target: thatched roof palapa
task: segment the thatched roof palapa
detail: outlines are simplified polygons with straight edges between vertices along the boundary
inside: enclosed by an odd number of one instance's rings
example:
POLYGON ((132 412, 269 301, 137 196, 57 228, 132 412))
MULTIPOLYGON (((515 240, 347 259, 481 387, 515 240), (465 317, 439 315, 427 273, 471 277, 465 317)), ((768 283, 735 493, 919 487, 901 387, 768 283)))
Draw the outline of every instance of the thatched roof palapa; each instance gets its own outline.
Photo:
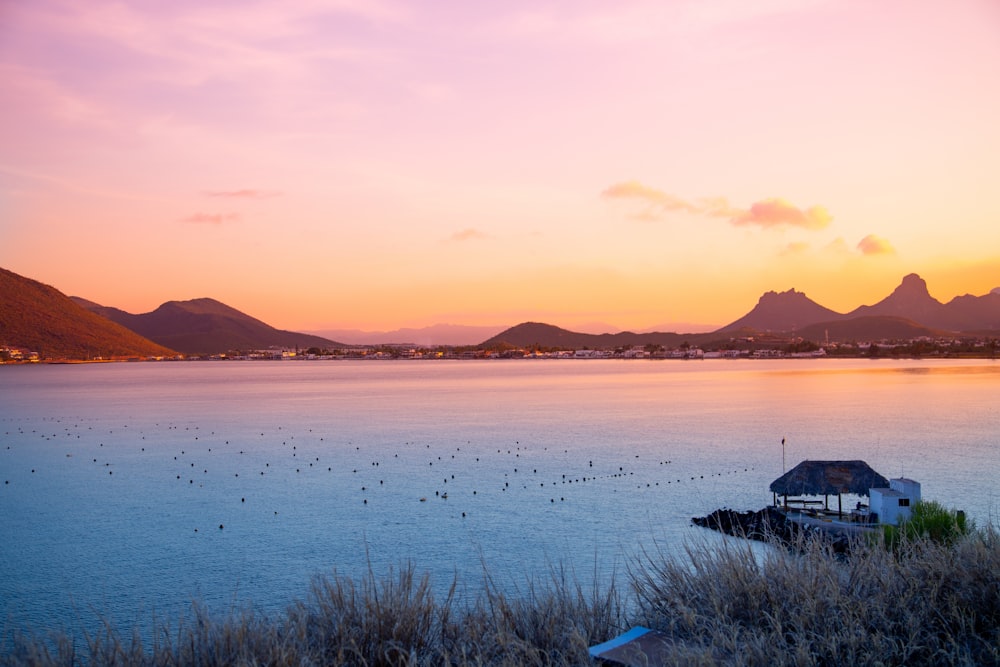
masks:
POLYGON ((887 479, 875 471, 865 462, 860 460, 846 461, 811 461, 807 460, 800 463, 772 483, 769 488, 773 493, 789 496, 808 495, 812 496, 827 495, 838 495, 844 493, 868 496, 870 488, 886 488, 890 485, 887 479))

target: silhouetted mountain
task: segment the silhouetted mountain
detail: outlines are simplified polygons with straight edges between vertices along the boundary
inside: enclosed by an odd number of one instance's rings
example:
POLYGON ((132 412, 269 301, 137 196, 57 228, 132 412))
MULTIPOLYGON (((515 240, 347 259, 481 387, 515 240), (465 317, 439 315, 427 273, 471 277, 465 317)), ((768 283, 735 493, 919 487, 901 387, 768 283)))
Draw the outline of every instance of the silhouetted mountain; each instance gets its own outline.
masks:
POLYGON ((930 326, 939 326, 941 321, 945 316, 945 306, 930 296, 925 281, 916 274, 909 274, 903 278, 902 282, 889 296, 874 305, 863 305, 847 314, 847 318, 867 316, 886 316, 906 318, 930 326))
POLYGON ((0 345, 29 349, 48 359, 76 359, 175 356, 177 352, 142 337, 129 329, 87 310, 56 289, 0 268, 0 345))
POLYGON ((595 335, 574 332, 548 324, 533 322, 525 322, 512 327, 481 343, 480 347, 493 347, 506 345, 516 347, 523 347, 536 345, 544 347, 561 347, 572 348, 586 346, 595 335))
MULTIPOLYGON (((185 354, 208 354, 277 347, 306 349, 310 347, 337 348, 345 345, 317 335, 280 330, 211 298, 166 302, 153 312, 137 315, 76 297, 68 298, 52 288, 1 269, 0 292, 6 296, 0 303, 0 344, 35 349, 50 357, 127 356, 156 356, 173 354, 172 349, 185 354), (97 334, 92 327, 105 327, 107 320, 120 326, 97 334)), ((523 348, 606 349, 657 344, 671 349, 686 342, 694 346, 722 344, 734 337, 746 337, 768 332, 777 336, 794 334, 819 342, 825 341, 897 339, 944 335, 948 332, 1000 332, 1000 287, 983 296, 963 295, 944 305, 929 295, 925 281, 912 273, 889 296, 872 306, 861 306, 845 316, 822 306, 795 290, 763 293, 752 312, 712 333, 628 332, 597 334, 575 332, 542 323, 526 322, 506 330, 479 344, 483 347, 511 346, 523 348)), ((444 331, 440 326, 424 329, 402 329, 390 333, 395 342, 432 345, 448 343, 420 340, 431 330, 444 331)), ((470 333, 475 327, 444 327, 470 333)))
POLYGON ((947 336, 955 332, 989 333, 1000 330, 1000 287, 983 296, 963 295, 944 305, 930 296, 925 281, 915 274, 907 275, 893 293, 873 306, 863 306, 845 315, 819 305, 804 294, 793 289, 783 292, 767 291, 748 314, 715 332, 695 334, 659 333, 639 334, 628 332, 601 335, 579 333, 540 323, 523 323, 505 331, 482 343, 483 348, 505 344, 517 347, 580 348, 609 349, 618 347, 655 344, 673 348, 685 341, 693 345, 719 345, 732 338, 750 337, 765 333, 788 336, 794 335, 817 342, 832 341, 855 341, 947 336))
POLYGON ((862 316, 853 318, 813 324, 798 330, 797 335, 807 340, 822 344, 828 340, 841 342, 850 341, 858 342, 888 339, 907 340, 923 337, 938 337, 947 335, 946 332, 926 327, 906 318, 887 316, 862 316))
POLYGON ((456 346, 475 345, 484 338, 493 335, 507 327, 501 326, 475 326, 443 324, 419 328, 402 328, 391 331, 366 331, 354 329, 334 329, 311 331, 312 334, 342 341, 346 344, 359 345, 408 344, 427 347, 438 346, 456 346))
POLYGON ((515 326, 481 343, 480 347, 488 348, 506 346, 521 348, 539 347, 544 348, 579 349, 586 347, 593 349, 611 349, 619 347, 654 345, 661 345, 665 347, 675 347, 686 341, 695 344, 713 334, 682 334, 663 332, 653 332, 645 333, 623 332, 612 334, 591 334, 575 332, 544 323, 527 322, 515 326))
POLYGON ((844 316, 809 299, 804 293, 791 289, 780 293, 772 291, 764 293, 753 310, 741 318, 719 330, 718 333, 748 328, 760 331, 789 332, 820 322, 835 320, 844 316))
POLYGON ((955 297, 945 305, 947 318, 941 326, 950 330, 969 332, 975 331, 982 332, 995 332, 1000 330, 1000 291, 994 290, 983 296, 964 295, 955 297))
POLYGON ((969 295, 956 297, 947 304, 943 304, 930 295, 925 281, 916 274, 908 274, 890 296, 871 306, 862 306, 847 314, 848 318, 874 315, 903 317, 931 328, 954 332, 965 331, 1000 329, 1000 295, 992 292, 980 297, 969 295))
POLYGON ((846 314, 840 314, 817 304, 793 289, 782 293, 768 292, 763 295, 755 308, 745 316, 717 332, 724 333, 746 328, 761 332, 792 334, 819 341, 825 340, 825 336, 816 337, 816 333, 829 332, 829 340, 849 340, 916 337, 928 335, 945 335, 949 332, 988 332, 1000 330, 1000 294, 995 290, 983 296, 963 295, 944 305, 930 295, 925 281, 916 274, 908 274, 889 296, 874 305, 860 307, 846 314), (861 319, 852 325, 847 323, 861 319))
POLYGON ((208 298, 166 302, 150 313, 136 315, 74 297, 81 305, 156 342, 189 355, 226 353, 235 350, 251 350, 278 347, 307 349, 311 347, 328 348, 342 347, 342 344, 317 336, 277 329, 218 301, 208 298))

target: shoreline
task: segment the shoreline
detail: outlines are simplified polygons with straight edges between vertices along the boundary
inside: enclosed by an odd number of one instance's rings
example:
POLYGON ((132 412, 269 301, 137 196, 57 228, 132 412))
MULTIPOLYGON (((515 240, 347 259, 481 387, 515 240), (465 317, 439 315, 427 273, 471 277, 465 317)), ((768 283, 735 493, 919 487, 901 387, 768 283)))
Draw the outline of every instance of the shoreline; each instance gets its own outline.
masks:
POLYGON ((503 357, 481 356, 470 357, 457 355, 445 356, 360 356, 332 355, 314 358, 300 357, 249 359, 223 355, 193 356, 178 358, 138 358, 134 357, 122 358, 82 359, 62 358, 31 360, 14 360, 0 361, 0 366, 63 365, 128 363, 226 362, 281 362, 400 361, 489 361, 506 362, 529 361, 619 361, 642 362, 741 361, 753 362, 766 361, 826 361, 849 360, 892 361, 953 361, 970 360, 997 361, 996 355, 977 355, 971 354, 940 356, 916 356, 892 355, 873 357, 861 354, 855 355, 799 356, 788 355, 755 357, 749 356, 682 358, 678 357, 571 356, 544 355, 517 357, 503 357))

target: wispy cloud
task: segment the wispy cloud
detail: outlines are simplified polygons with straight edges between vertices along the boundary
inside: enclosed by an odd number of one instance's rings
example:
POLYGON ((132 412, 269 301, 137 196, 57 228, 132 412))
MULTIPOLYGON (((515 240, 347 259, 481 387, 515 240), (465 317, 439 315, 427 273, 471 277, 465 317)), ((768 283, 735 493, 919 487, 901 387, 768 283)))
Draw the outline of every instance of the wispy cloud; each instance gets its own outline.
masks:
POLYGON ((895 250, 888 240, 873 234, 869 234, 860 241, 857 245, 857 249, 864 255, 877 255, 894 254, 895 250))
POLYGON ((809 251, 810 245, 804 242, 793 242, 788 244, 781 250, 780 254, 783 256, 795 256, 802 255, 809 251))
POLYGON ((721 27, 761 21, 805 11, 822 0, 759 0, 755 2, 656 2, 594 3, 594 7, 588 7, 588 3, 576 3, 571 12, 557 6, 546 8, 543 3, 527 3, 527 9, 514 12, 499 24, 504 33, 541 40, 565 42, 569 41, 598 46, 628 45, 655 40, 664 40, 683 45, 684 39, 721 27))
POLYGON ((193 224, 203 224, 220 225, 237 221, 241 218, 237 213, 216 214, 196 213, 181 219, 181 222, 193 224))
POLYGON ((732 218, 744 213, 744 210, 732 206, 726 197, 707 197, 699 199, 700 211, 705 214, 713 217, 732 218))
MULTIPOLYGON (((5 90, 14 87, 5 111, 13 105, 55 122, 113 133, 135 128, 169 108, 175 118, 198 118, 194 125, 215 129, 293 111, 297 119, 341 114, 364 105, 362 94, 348 95, 338 77, 353 76, 358 67, 394 61, 399 46, 355 37, 367 31, 349 30, 340 25, 405 25, 412 13, 405 4, 389 0, 292 0, 280 3, 133 3, 105 0, 77 3, 61 2, 0 3, 0 35, 10 22, 12 36, 24 35, 25 44, 33 41, 59 43, 62 49, 33 49, 20 65, 3 53, 0 71, 5 90), (240 114, 218 114, 209 112, 235 97, 241 101, 240 114), (191 103, 200 99, 197 112, 191 103)), ((12 53, 18 53, 18 39, 13 39, 12 53)))
POLYGON ((837 237, 829 243, 823 248, 823 251, 830 254, 844 256, 852 254, 852 252, 847 243, 842 237, 837 237))
POLYGON ((680 198, 654 188, 645 185, 637 181, 627 181, 610 186, 602 192, 602 196, 609 198, 623 198, 640 200, 658 209, 663 212, 678 211, 693 213, 703 212, 697 206, 680 198))
POLYGON ((106 129, 111 121, 108 113, 92 96, 88 96, 75 89, 73 85, 53 77, 50 73, 38 68, 21 66, 13 63, 0 62, 0 78, 4 83, 4 87, 12 96, 8 110, 29 107, 36 114, 40 113, 66 125, 98 127, 106 129))
POLYGON ((206 191, 205 195, 210 197, 221 198, 252 199, 265 199, 280 196, 281 192, 256 189, 236 189, 238 190, 218 191, 206 191))
POLYGON ((802 209, 781 198, 773 198, 757 202, 751 205, 750 209, 730 219, 734 225, 757 225, 764 228, 780 226, 793 226, 808 229, 822 229, 830 223, 832 217, 823 206, 814 206, 807 209, 802 209))
POLYGON ((635 181, 626 181, 609 186, 601 193, 604 198, 638 200, 647 206, 633 217, 643 220, 660 220, 666 213, 679 212, 712 217, 728 218, 730 223, 737 226, 754 225, 764 228, 791 226, 809 229, 822 229, 830 223, 832 217, 825 207, 818 206, 802 209, 781 198, 770 198, 753 203, 747 210, 732 206, 726 197, 711 197, 690 201, 635 181))
POLYGON ((450 240, 458 242, 487 239, 491 237, 487 234, 474 228, 467 228, 462 230, 458 231, 451 235, 450 240))

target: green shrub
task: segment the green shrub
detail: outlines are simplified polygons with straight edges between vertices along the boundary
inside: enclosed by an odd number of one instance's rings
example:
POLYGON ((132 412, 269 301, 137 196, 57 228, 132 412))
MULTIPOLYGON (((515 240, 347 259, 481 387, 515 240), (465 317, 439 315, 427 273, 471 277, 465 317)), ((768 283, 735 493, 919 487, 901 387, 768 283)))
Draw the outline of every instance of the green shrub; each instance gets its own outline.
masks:
POLYGON ((883 526, 883 532, 886 545, 892 548, 898 548, 902 539, 911 541, 922 538, 929 539, 935 543, 948 545, 952 544, 960 537, 968 534, 971 528, 963 512, 948 509, 936 501, 919 501, 912 506, 911 517, 905 521, 898 528, 894 526, 883 526))

